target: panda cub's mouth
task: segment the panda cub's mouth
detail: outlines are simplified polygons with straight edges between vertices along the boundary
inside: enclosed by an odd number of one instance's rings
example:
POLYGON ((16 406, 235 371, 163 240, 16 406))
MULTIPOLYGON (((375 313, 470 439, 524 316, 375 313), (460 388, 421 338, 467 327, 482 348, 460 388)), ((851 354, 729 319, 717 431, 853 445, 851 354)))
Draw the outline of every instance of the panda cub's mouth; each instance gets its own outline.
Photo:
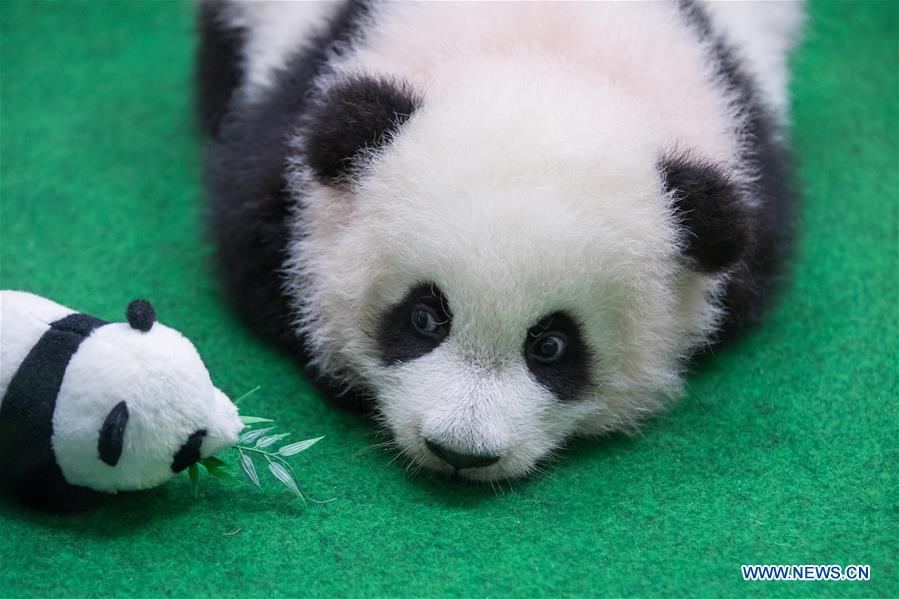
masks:
POLYGON ((517 478, 504 471, 502 462, 498 461, 486 466, 457 467, 429 454, 426 458, 416 457, 413 461, 423 466, 428 470, 452 478, 477 482, 486 482, 517 478))

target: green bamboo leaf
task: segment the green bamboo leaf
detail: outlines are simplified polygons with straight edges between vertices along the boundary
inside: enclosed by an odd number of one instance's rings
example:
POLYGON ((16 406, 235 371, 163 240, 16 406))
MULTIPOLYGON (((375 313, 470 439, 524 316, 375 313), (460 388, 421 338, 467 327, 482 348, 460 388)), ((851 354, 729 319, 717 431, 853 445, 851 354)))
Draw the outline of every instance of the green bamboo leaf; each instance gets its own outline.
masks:
POLYGON ((248 416, 240 416, 240 419, 243 424, 248 425, 262 423, 275 422, 271 419, 248 416))
POLYGON ((260 449, 268 447, 272 445, 278 441, 290 435, 290 433, 283 433, 281 434, 273 435, 264 437, 258 440, 255 447, 260 449))
POLYGON ((227 463, 215 456, 211 456, 202 459, 198 462, 201 464, 208 470, 214 468, 226 468, 228 467, 227 463))
POLYGON ((309 439, 297 442, 281 447, 278 452, 281 456, 288 457, 304 451, 325 437, 321 436, 316 438, 309 439))
POLYGON ((240 436, 238 442, 240 444, 248 445, 254 442, 263 436, 268 432, 274 429, 274 427, 269 427, 250 431, 240 436))
POLYGON ((298 497, 304 500, 304 498, 292 476, 286 468, 277 462, 269 462, 269 469, 273 475, 298 497))
POLYGON ((240 466, 245 474, 257 488, 261 488, 259 478, 254 465, 250 457, 244 453, 240 451, 240 466))
POLYGON ((213 469, 208 471, 210 475, 218 479, 229 482, 233 482, 237 480, 235 476, 228 471, 223 469, 213 469))
POLYGON ((236 405, 262 388, 258 384, 257 386, 244 394, 237 399, 232 402, 236 405))
POLYGON ((207 471, 210 475, 218 479, 232 481, 237 479, 228 471, 228 464, 221 460, 213 456, 205 458, 199 462, 207 471))
POLYGON ((188 469, 188 473, 193 493, 195 499, 198 498, 199 476, 199 469, 196 464, 192 464, 188 469))

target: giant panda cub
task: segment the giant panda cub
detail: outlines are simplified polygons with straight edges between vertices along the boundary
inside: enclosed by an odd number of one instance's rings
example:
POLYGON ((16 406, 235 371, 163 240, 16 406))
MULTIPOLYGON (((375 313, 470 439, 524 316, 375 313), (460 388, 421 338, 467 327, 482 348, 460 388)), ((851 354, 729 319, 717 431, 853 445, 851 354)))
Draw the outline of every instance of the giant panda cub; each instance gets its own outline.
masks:
POLYGON ((632 3, 200 2, 199 110, 208 134, 206 173, 219 270, 234 303, 252 325, 295 353, 335 395, 366 398, 402 453, 416 465, 481 481, 518 477, 533 471, 571 436, 633 430, 680 392, 685 366, 694 353, 757 322, 769 300, 787 253, 792 199, 786 183, 787 57, 802 20, 801 6, 793 3, 703 3, 688 1, 632 3))

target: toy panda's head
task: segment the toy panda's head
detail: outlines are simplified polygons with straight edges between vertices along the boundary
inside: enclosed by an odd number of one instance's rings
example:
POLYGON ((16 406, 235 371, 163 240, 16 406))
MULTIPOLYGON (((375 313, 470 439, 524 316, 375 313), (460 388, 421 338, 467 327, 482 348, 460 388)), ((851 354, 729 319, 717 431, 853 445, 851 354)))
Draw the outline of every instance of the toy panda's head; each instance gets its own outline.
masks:
POLYGON ((683 359, 712 328, 718 313, 714 300, 721 272, 738 258, 744 240, 739 231, 726 240, 704 234, 704 217, 691 209, 695 189, 714 195, 725 224, 741 214, 735 191, 721 169, 700 161, 671 158, 655 136, 659 126, 611 89, 599 89, 553 66, 527 65, 540 74, 522 78, 517 66, 496 62, 452 85, 434 79, 423 97, 400 83, 357 76, 330 82, 295 142, 299 150, 293 183, 303 193, 291 268, 297 286, 291 290, 318 368, 372 390, 381 417, 406 457, 429 468, 483 481, 525 475, 572 434, 594 434, 632 427, 679 390, 683 359))
POLYGON ((138 490, 156 486, 197 461, 235 444, 242 425, 235 407, 223 393, 214 386, 200 357, 191 342, 175 330, 155 322, 155 315, 149 303, 139 299, 128 306, 126 323, 114 323, 101 326, 83 341, 69 363, 58 396, 54 414, 52 443, 58 464, 68 482, 102 491, 138 490))

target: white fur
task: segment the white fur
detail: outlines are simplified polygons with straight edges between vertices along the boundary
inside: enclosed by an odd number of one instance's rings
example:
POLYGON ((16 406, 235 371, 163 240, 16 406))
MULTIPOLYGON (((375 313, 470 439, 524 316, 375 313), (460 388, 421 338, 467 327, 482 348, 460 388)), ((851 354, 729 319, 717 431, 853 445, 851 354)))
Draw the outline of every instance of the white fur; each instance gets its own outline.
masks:
MULTIPOLYGON (((384 420, 402 450, 414 461, 436 469, 446 468, 423 445, 427 435, 463 453, 498 453, 502 459, 488 468, 461 471, 467 477, 489 479, 526 474, 570 434, 595 434, 634 427, 680 391, 684 357, 705 341, 719 318, 717 297, 727 275, 707 276, 690 271, 679 256, 681 240, 656 168, 660 155, 686 151, 731 173, 738 184, 749 185, 740 165, 743 117, 730 90, 717 78, 711 52, 672 3, 550 3, 379 3, 353 50, 332 58, 333 71, 316 82, 322 90, 348 75, 361 74, 403 81, 424 99, 422 104, 384 151, 371 152, 354 185, 339 189, 316 184, 300 158, 293 164, 292 187, 299 190, 288 288, 320 369, 349 383, 374 388, 384 420), (583 400, 560 405, 528 372, 521 351, 526 332, 542 315, 564 309, 580 320, 594 356, 589 390, 583 400), (430 354, 399 367, 381 365, 373 339, 382 314, 417 282, 434 281, 447 295, 454 317, 451 338, 430 354)), ((764 78, 762 89, 773 106, 784 109, 789 27, 763 32, 761 16, 734 38, 742 55, 764 78)), ((714 9, 715 19, 739 30, 737 11, 714 9)))
POLYGON ((707 0, 703 3, 713 23, 725 33, 734 50, 758 85, 778 120, 783 124, 787 119, 788 100, 787 89, 789 74, 787 60, 789 52, 804 22, 804 14, 801 1, 779 0, 761 2, 757 0, 707 0))
MULTIPOLYGON (((133 329, 126 323, 112 323, 97 328, 81 343, 68 365, 58 395, 54 415, 52 444, 56 460, 68 482, 102 491, 135 490, 156 486, 173 476, 171 465, 175 454, 191 433, 199 429, 208 430, 201 446, 201 455, 206 457, 235 444, 242 426, 235 406, 214 386, 204 365, 194 346, 177 331, 156 322, 147 333, 133 329), (122 453, 116 467, 100 461, 97 449, 100 429, 107 415, 121 400, 126 402, 129 414, 122 453)), ((5 394, 9 381, 26 355, 53 321, 73 312, 46 299, 24 292, 2 291, 0 295, 0 346, 2 350, 2 379, 0 383, 0 402, 5 394)))
POLYGON ((1 291, 0 296, 0 406, 8 385, 19 366, 34 345, 49 328, 51 323, 64 317, 73 311, 49 300, 29 293, 14 291, 1 291))
POLYGON ((339 6, 339 2, 325 1, 309 1, 239 0, 228 4, 224 17, 228 26, 246 31, 247 35, 242 51, 242 61, 246 73, 241 92, 245 99, 252 101, 271 85, 274 71, 285 66, 292 54, 339 6))

